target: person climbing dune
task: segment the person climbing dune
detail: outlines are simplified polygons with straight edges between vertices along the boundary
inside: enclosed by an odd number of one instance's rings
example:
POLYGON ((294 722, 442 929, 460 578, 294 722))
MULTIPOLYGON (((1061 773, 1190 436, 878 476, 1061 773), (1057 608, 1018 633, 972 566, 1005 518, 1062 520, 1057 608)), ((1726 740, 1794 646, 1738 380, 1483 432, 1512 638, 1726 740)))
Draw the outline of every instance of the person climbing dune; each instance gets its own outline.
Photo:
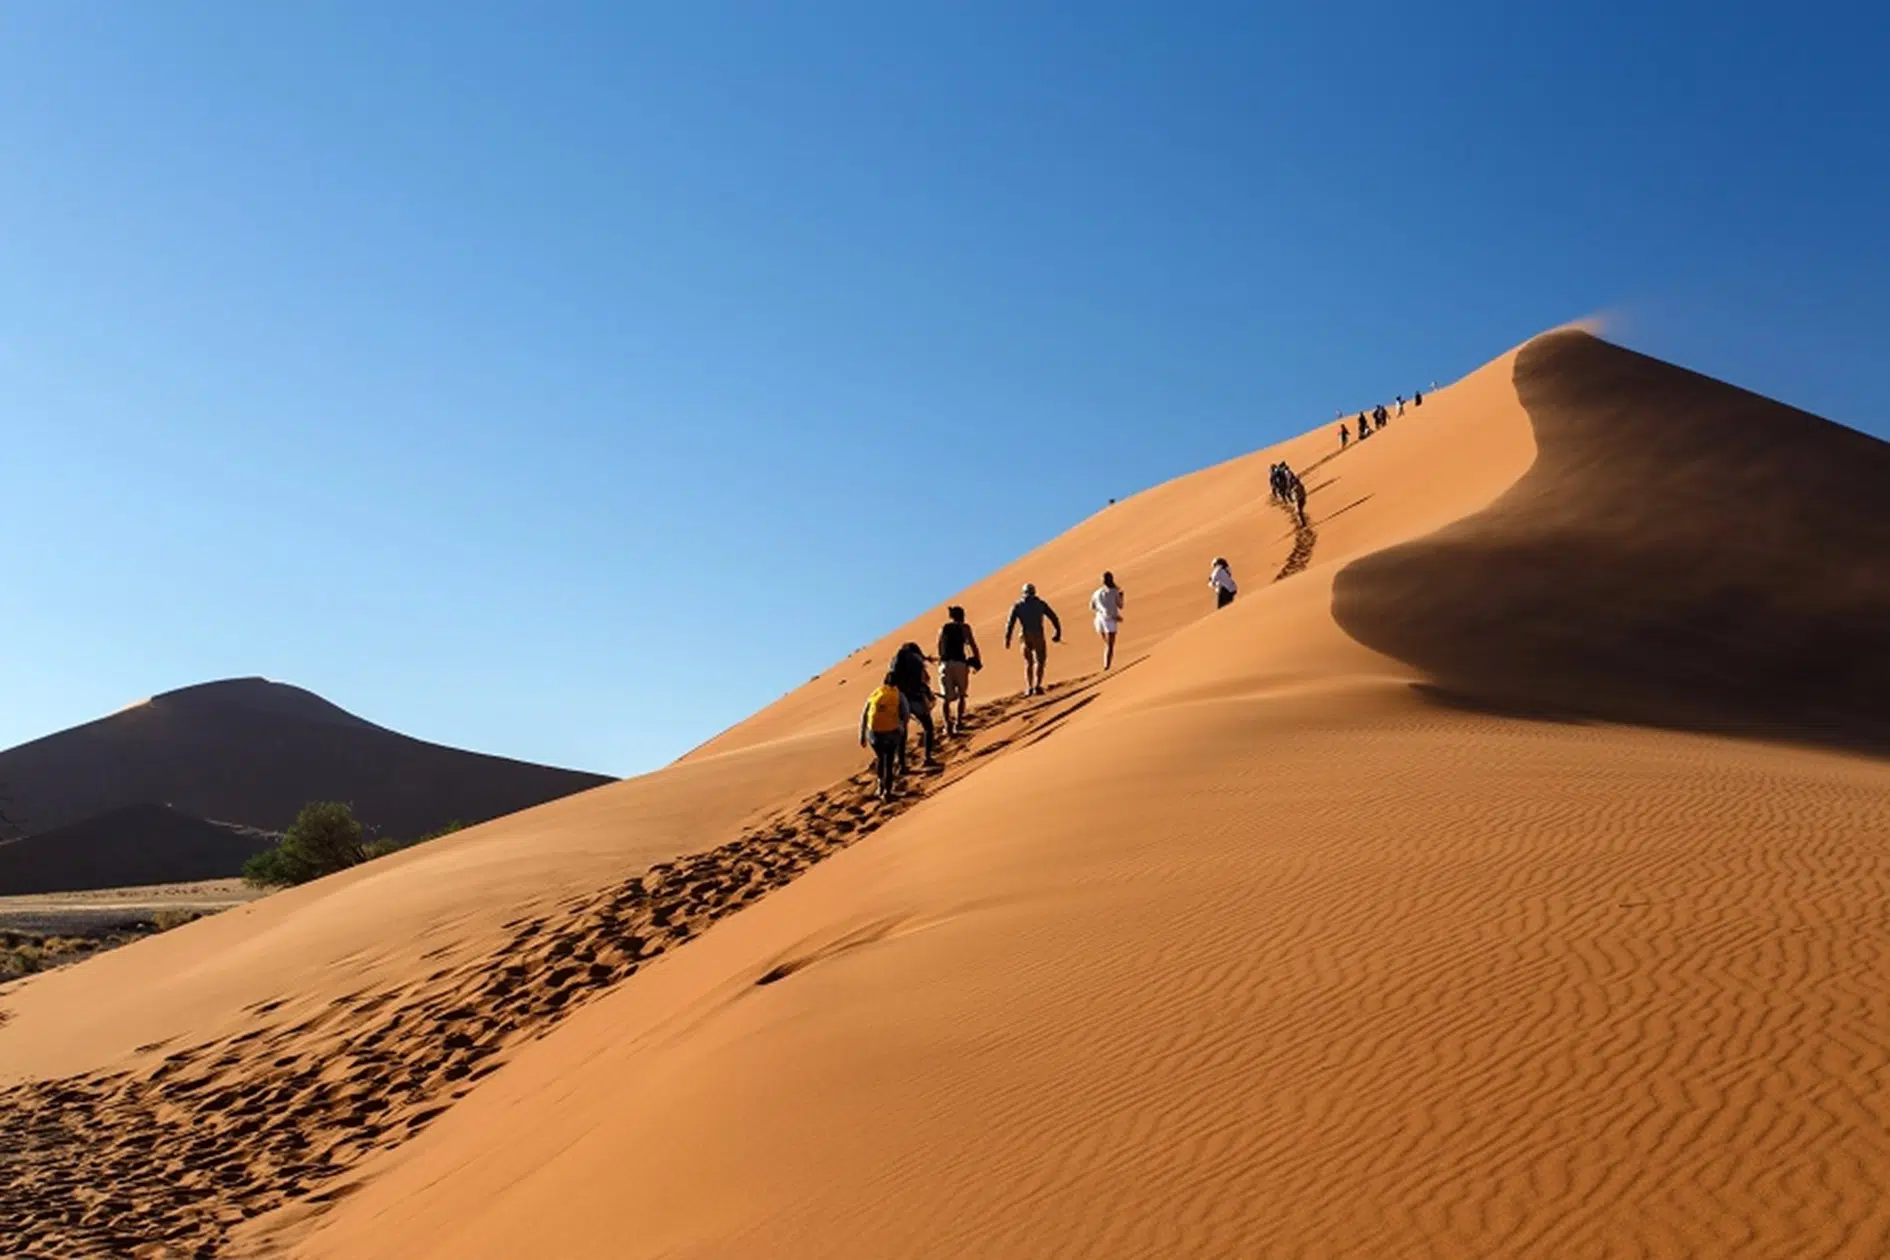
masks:
MULTIPOLYGON (((922 732, 923 768, 930 770, 940 766, 934 755, 936 732, 932 711, 934 697, 928 675, 928 659, 918 643, 907 642, 898 649, 893 659, 890 672, 907 702, 909 715, 918 721, 922 732)), ((906 769, 906 750, 903 738, 898 756, 901 773, 906 769)))
POLYGON ((963 731, 970 673, 982 668, 977 641, 961 607, 953 605, 948 610, 948 619, 939 630, 936 647, 944 729, 949 736, 963 731), (953 709, 954 701, 957 707, 955 717, 953 709))
POLYGON ((1047 661, 1047 644, 1044 634, 1044 621, 1048 620, 1054 631, 1051 641, 1061 642, 1061 627, 1057 614, 1037 595, 1035 585, 1027 582, 1023 587, 1021 597, 1011 608, 1005 631, 1005 649, 1010 649, 1014 631, 1020 631, 1026 668, 1026 696, 1042 695, 1044 674, 1047 661))
POLYGON ((1216 592, 1216 609, 1225 608, 1233 601, 1237 593, 1237 585, 1225 558, 1219 557, 1214 559, 1208 585, 1216 592))
POLYGON ((1104 643, 1103 669, 1108 671, 1112 666, 1117 634, 1123 617, 1122 612, 1127 597, 1116 583, 1111 571, 1102 574, 1102 584, 1092 595, 1090 602, 1095 628, 1104 643))
POLYGON ((893 671, 888 670, 881 685, 868 696, 862 711, 860 730, 861 747, 871 746, 875 759, 876 797, 883 803, 891 798, 906 737, 906 723, 910 715, 909 705, 897 684, 893 671))

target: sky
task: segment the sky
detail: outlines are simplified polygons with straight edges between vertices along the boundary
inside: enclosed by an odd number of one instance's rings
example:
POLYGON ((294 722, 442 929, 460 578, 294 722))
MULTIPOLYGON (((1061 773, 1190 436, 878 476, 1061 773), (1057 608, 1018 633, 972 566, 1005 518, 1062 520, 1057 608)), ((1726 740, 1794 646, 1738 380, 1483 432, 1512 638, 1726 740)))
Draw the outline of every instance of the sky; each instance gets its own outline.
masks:
POLYGON ((0 748, 88 720, 149 694, 215 678, 256 674, 305 686, 373 721, 438 742, 622 775, 656 768, 954 591, 1126 494, 1475 367, 1548 326, 1601 313, 1612 338, 1884 436, 1878 375, 1890 337, 1890 92, 1881 69, 1884 23, 1863 7, 1584 4, 725 4, 67 1, 0 6, 0 748))

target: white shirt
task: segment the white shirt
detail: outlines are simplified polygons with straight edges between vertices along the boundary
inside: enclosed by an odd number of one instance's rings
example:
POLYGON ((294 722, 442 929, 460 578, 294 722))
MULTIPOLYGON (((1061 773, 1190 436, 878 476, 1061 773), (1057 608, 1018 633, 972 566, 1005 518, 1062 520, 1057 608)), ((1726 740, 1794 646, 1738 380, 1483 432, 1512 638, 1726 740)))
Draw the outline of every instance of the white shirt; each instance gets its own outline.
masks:
POLYGON ((1213 568, 1209 583, 1211 587, 1232 594, 1237 594, 1237 586, 1228 567, 1224 565, 1213 568))
POLYGON ((1097 616, 1111 622, 1119 621, 1123 602, 1123 592, 1118 588, 1103 586, 1094 592, 1090 601, 1090 606, 1097 616))

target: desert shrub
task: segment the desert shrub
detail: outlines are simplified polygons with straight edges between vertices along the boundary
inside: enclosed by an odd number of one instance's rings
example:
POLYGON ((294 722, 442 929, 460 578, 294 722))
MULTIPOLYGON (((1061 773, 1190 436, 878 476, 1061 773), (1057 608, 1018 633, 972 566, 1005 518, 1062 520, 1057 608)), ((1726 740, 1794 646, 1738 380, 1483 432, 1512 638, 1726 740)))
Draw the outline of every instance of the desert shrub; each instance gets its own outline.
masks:
POLYGON ((346 804, 335 802, 313 802, 304 806, 278 846, 255 855, 245 863, 243 877, 250 884, 263 887, 297 885, 359 864, 368 858, 362 828, 346 804))
POLYGON ((41 949, 35 944, 23 943, 17 946, 0 951, 0 978, 11 978, 33 974, 41 969, 44 961, 41 949))
POLYGON ((201 912, 193 909, 175 908, 166 908, 157 911, 153 918, 153 925, 158 932, 168 931, 202 917, 201 912))

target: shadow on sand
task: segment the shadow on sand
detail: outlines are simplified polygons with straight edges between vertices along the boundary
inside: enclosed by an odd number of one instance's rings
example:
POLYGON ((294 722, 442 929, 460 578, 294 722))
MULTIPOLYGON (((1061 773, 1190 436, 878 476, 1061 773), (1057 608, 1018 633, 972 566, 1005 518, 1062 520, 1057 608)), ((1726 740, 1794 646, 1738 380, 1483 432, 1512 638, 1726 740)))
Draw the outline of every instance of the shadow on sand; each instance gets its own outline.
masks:
POLYGON ((1366 557, 1343 569, 1335 584, 1334 615, 1361 643, 1419 667, 1430 677, 1424 693, 1454 707, 1558 721, 1598 720, 1811 744, 1890 756, 1890 444, 1739 389, 1573 331, 1531 342, 1517 357, 1513 378, 1536 435, 1539 456, 1529 472, 1490 508, 1431 535, 1366 557))

